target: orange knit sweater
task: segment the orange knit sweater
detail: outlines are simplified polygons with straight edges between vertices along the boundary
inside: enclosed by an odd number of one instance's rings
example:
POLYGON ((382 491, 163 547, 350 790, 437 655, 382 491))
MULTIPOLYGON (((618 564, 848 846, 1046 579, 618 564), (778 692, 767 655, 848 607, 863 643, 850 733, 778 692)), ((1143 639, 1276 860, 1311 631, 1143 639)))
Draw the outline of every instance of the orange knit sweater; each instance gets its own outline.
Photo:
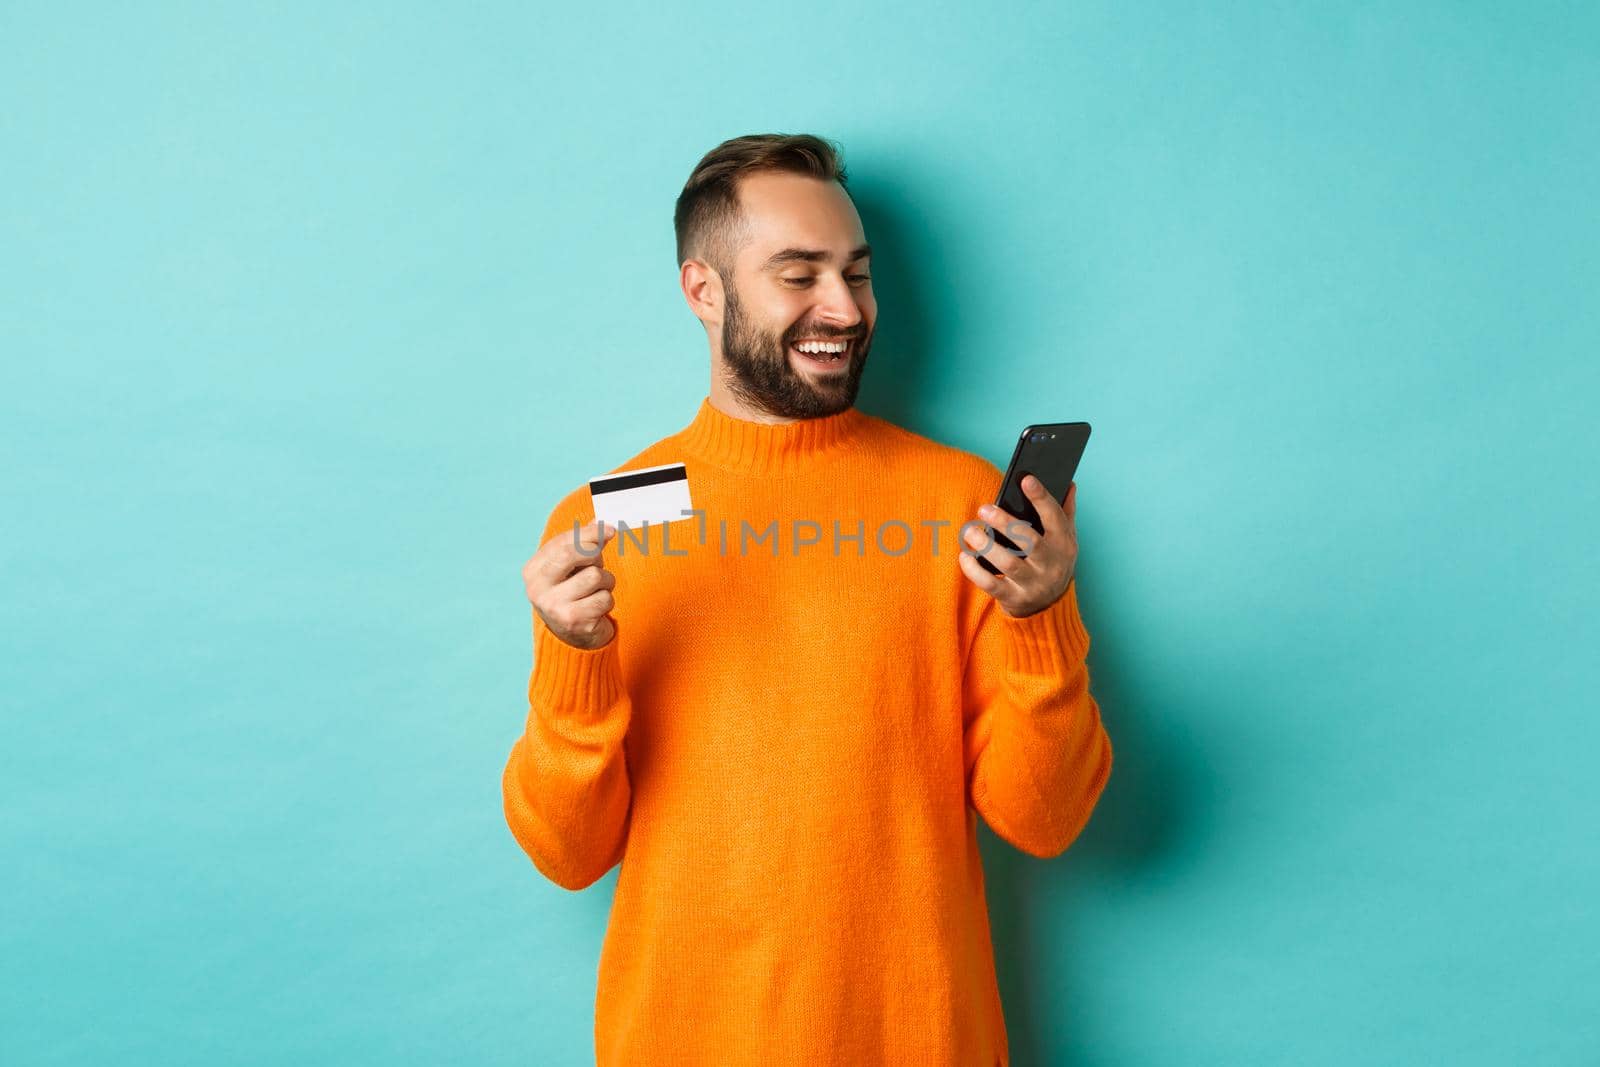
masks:
MULTIPOLYGON (((534 615, 534 658, 525 731, 512 747, 503 778, 504 811, 514 837, 546 878, 577 891, 622 862, 600 958, 594 1036, 600 1067, 894 1065, 978 1067, 1010 1063, 989 929, 975 812, 1003 839, 1038 858, 1059 855, 1081 831, 1107 781, 1113 758, 1084 662, 1089 640, 1076 604, 1076 580, 1050 609, 1015 620, 957 568, 958 529, 995 497, 1003 475, 993 463, 858 411, 775 426, 723 414, 705 398, 691 423, 613 470, 685 463, 696 516, 614 537, 603 552, 615 576, 615 639, 595 651, 567 646, 534 615)), ((593 516, 587 485, 565 496, 551 513, 543 538, 565 537, 593 516)))

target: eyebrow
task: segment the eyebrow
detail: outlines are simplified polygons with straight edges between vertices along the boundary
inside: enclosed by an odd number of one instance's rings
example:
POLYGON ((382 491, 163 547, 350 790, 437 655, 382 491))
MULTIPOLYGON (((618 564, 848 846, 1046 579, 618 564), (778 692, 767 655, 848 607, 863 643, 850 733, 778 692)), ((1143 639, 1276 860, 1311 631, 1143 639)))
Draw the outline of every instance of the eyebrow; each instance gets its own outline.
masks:
MULTIPOLYGON (((791 247, 782 250, 770 256, 761 269, 766 272, 794 262, 821 262, 828 259, 829 255, 826 251, 791 247)), ((867 257, 871 254, 870 244, 863 244, 851 252, 845 261, 848 264, 867 257)))

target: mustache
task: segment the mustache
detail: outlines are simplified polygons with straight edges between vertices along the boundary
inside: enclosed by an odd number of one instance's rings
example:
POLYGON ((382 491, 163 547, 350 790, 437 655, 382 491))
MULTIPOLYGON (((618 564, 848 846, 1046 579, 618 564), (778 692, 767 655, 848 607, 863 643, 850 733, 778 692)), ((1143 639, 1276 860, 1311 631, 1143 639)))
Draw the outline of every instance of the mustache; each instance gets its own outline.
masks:
POLYGON ((855 330, 837 333, 815 330, 791 331, 784 337, 785 343, 791 343, 800 338, 840 341, 860 339, 865 336, 866 331, 859 328, 855 330))

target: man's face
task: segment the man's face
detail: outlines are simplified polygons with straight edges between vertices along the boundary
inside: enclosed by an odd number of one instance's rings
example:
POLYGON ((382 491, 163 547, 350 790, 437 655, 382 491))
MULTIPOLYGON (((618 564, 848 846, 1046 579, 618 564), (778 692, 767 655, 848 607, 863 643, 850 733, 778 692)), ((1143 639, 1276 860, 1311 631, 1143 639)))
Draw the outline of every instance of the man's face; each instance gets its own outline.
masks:
POLYGON ((726 283, 721 348, 731 390, 745 402, 783 418, 811 418, 839 413, 854 404, 874 331, 876 310, 862 225, 850 199, 837 183, 789 173, 757 173, 740 181, 739 197, 746 228, 730 285, 726 283), (796 346, 812 341, 846 345, 842 354, 806 353, 796 346))

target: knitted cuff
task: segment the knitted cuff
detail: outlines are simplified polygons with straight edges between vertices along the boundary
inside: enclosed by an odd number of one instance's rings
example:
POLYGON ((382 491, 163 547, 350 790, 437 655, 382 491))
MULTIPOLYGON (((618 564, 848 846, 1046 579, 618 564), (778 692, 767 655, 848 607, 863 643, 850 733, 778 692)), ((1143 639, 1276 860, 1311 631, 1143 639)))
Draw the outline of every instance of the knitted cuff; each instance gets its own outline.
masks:
POLYGON ((534 623, 534 666, 529 685, 529 699, 533 706, 560 715, 564 714, 586 719, 600 718, 625 695, 618 651, 618 632, 607 644, 596 649, 580 649, 556 637, 537 616, 534 623))
POLYGON ((1061 596, 1047 608, 1028 616, 1016 618, 1000 610, 1007 636, 1007 663, 1010 668, 1028 674, 1053 674, 1060 663, 1084 660, 1091 640, 1080 616, 1076 595, 1077 586, 1075 575, 1061 596))

